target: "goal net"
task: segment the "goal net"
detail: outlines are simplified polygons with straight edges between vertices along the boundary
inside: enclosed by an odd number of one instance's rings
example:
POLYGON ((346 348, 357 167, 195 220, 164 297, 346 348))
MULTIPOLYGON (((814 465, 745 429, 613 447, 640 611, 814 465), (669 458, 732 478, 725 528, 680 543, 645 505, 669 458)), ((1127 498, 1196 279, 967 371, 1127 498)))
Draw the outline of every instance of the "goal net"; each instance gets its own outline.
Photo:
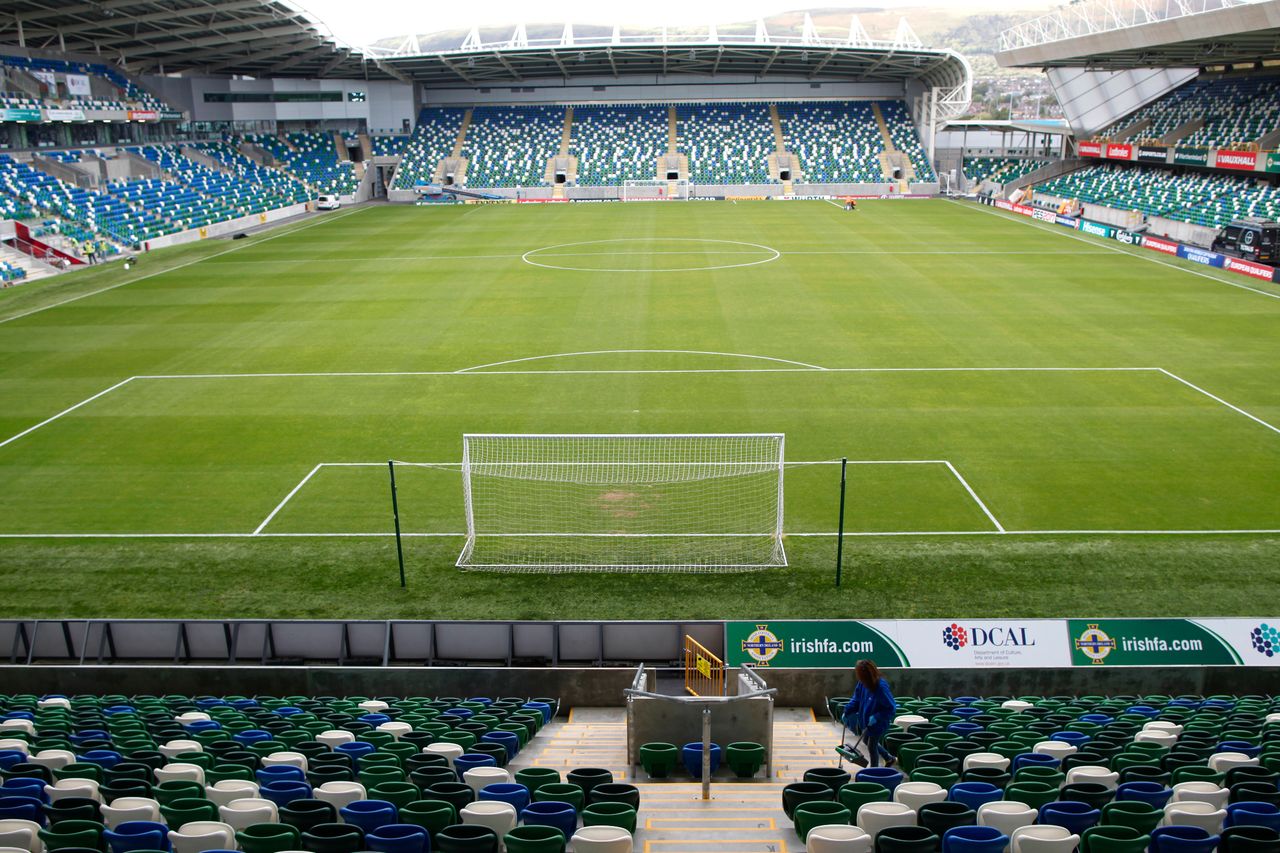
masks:
POLYGON ((623 183, 621 201, 654 201, 689 200, 689 183, 687 179, 673 180, 649 179, 651 180, 627 180, 623 183))
POLYGON ((715 572, 786 566, 782 537, 784 444, 783 434, 465 434, 462 467, 467 539, 456 565, 468 569, 508 571, 652 571, 715 572))

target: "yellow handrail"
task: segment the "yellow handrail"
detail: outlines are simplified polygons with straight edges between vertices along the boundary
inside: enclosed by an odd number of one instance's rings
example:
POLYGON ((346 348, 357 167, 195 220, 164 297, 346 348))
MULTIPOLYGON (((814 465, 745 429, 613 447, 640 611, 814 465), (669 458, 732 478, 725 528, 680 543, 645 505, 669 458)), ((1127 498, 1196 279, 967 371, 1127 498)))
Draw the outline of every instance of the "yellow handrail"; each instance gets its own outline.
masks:
POLYGON ((684 647, 685 669, 685 690, 695 696, 724 696, 725 667, 724 662, 690 636, 686 634, 684 647))

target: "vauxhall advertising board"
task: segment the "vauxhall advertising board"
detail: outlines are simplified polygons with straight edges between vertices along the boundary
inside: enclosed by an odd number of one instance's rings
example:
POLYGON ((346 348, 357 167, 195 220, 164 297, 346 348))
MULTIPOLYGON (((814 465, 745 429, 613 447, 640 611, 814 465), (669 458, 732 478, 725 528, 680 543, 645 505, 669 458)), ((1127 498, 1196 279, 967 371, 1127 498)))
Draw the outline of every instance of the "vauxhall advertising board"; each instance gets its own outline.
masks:
POLYGON ((1252 171, 1256 169, 1258 153, 1249 151, 1218 150, 1216 154, 1216 167, 1221 168, 1245 171, 1252 171))
POLYGON ((1120 666, 1280 666, 1280 619, 1118 619, 1096 618, 1063 620, 769 620, 726 622, 726 664, 776 668, 851 668, 858 659, 869 658, 886 667, 966 669, 1002 667, 1041 668, 1120 666))

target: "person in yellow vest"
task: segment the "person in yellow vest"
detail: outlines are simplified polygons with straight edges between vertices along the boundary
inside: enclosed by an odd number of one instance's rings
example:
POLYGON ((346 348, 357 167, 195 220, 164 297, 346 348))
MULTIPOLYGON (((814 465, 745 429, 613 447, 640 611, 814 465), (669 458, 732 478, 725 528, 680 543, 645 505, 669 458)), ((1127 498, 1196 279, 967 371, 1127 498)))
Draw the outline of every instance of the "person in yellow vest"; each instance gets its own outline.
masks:
POLYGON ((89 265, 95 264, 95 257, 97 249, 95 242, 92 240, 86 240, 83 245, 83 251, 89 265))

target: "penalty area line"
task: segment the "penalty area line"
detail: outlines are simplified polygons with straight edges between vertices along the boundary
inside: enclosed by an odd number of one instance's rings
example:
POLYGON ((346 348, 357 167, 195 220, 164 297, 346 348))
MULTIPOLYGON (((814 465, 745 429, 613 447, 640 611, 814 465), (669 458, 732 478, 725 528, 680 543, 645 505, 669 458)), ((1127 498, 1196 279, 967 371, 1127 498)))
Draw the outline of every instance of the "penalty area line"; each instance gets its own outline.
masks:
POLYGON ((323 464, 317 464, 303 478, 275 507, 258 526, 253 532, 253 535, 260 535, 264 529, 272 520, 285 506, 306 484, 323 466, 323 464))
POLYGON ((967 481, 950 461, 944 461, 943 463, 959 482, 972 499, 996 528, 999 533, 1004 533, 1007 531, 994 515, 985 503, 967 481))

